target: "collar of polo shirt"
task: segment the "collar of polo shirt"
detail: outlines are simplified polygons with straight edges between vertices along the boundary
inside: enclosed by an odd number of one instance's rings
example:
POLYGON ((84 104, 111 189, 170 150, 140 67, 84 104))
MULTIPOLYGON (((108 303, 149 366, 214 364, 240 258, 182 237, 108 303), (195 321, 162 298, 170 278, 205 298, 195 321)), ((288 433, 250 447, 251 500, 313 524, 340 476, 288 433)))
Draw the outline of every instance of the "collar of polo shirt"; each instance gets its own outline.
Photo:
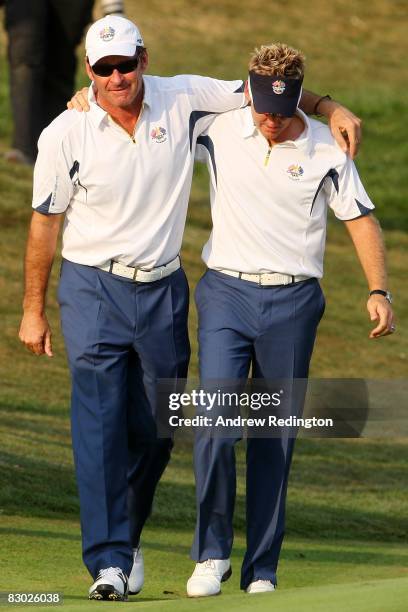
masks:
MULTIPOLYGON (((313 143, 311 136, 311 128, 309 120, 306 114, 304 113, 298 108, 295 114, 301 118, 305 125, 305 129, 299 138, 294 141, 290 140, 280 143, 274 146, 285 145, 293 145, 310 157, 312 151, 313 143)), ((244 119, 242 131, 242 138, 249 138, 259 131, 254 124, 250 105, 241 110, 244 114, 244 119)))
MULTIPOLYGON (((105 110, 98 105, 92 83, 88 90, 88 101, 93 112, 90 114, 92 115, 96 125, 99 126, 108 114, 105 110)), ((151 88, 148 82, 143 78, 144 93, 143 100, 143 106, 151 107, 151 100, 152 96, 151 92, 151 88)))

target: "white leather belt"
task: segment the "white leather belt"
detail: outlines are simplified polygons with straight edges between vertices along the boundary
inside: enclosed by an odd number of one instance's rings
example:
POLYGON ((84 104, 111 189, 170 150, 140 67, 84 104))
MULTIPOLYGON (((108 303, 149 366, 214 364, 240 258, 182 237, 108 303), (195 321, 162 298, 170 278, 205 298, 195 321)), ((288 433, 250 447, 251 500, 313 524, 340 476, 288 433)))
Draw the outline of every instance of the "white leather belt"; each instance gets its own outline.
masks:
POLYGON ((130 279, 136 282, 153 282, 159 280, 168 276, 175 271, 180 268, 181 264, 179 255, 173 260, 168 263, 168 264, 157 267, 150 270, 144 270, 139 268, 128 266, 112 260, 105 264, 97 267, 102 270, 122 277, 130 279))
POLYGON ((309 276, 297 275, 291 275, 276 273, 266 273, 256 274, 239 272, 227 269, 222 269, 218 272, 244 280, 256 283, 263 286, 270 286, 287 285, 303 281, 309 279, 309 276))

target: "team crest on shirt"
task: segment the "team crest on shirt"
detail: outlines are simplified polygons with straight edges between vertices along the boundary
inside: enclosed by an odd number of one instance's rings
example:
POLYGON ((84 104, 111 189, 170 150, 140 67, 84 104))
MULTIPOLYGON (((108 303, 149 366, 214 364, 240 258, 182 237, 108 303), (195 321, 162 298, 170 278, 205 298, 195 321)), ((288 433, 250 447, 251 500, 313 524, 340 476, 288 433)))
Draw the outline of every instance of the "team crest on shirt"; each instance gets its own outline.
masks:
POLYGON ((153 128, 151 132, 151 136, 152 140, 158 143, 162 143, 166 141, 167 139, 167 132, 165 128, 160 126, 156 126, 158 127, 153 128))
POLYGON ((286 171, 290 178, 294 180, 298 180, 302 177, 304 173, 304 169, 298 164, 291 164, 287 169, 287 171, 286 171))
POLYGON ((100 38, 105 42, 108 42, 114 38, 115 32, 114 28, 113 28, 109 26, 105 26, 99 33, 100 38))
POLYGON ((275 80, 272 84, 272 88, 274 93, 279 95, 283 93, 285 90, 285 86, 286 88, 285 82, 281 80, 275 80))

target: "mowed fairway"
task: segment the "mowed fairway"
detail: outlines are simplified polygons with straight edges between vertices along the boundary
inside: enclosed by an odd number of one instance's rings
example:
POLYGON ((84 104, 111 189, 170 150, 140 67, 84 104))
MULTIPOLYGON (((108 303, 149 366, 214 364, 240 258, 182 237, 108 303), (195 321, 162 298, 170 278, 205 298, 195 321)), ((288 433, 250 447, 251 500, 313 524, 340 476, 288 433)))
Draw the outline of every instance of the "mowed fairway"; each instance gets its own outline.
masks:
MULTIPOLYGON (((219 610, 223 609, 262 610, 273 605, 278 610, 291 612, 300 608, 313 611, 372 610, 377 611, 390 610, 394 612, 406 610, 408 578, 403 568, 408 564, 408 550, 401 544, 368 543, 361 541, 350 542, 288 537, 282 556, 281 587, 273 594, 250 596, 239 592, 239 565, 244 547, 244 540, 241 535, 236 538, 232 563, 234 572, 232 578, 224 584, 222 596, 201 600, 188 600, 185 595, 185 578, 192 568, 187 554, 191 536, 186 530, 149 527, 145 530, 144 545, 147 587, 139 596, 129 597, 129 603, 133 603, 141 610, 219 610)), ((79 527, 76 521, 46 520, 4 517, 0 531, 3 548, 8 551, 7 562, 2 568, 2 577, 7 579, 7 584, 2 582, 2 588, 12 591, 41 592, 61 592, 64 597, 64 610, 80 610, 101 604, 87 602, 84 596, 89 586, 89 580, 79 563, 80 549, 79 527)), ((124 605, 111 603, 110 607, 124 605)))
MULTIPOLYGON (((368 340, 369 324, 365 310, 366 284, 344 228, 330 216, 324 287, 327 303, 312 363, 312 377, 407 379, 408 343, 406 324, 408 317, 408 187, 407 183, 408 149, 403 131, 408 121, 407 71, 407 5, 404 1, 320 0, 306 4, 288 0, 284 5, 251 0, 241 4, 233 0, 201 1, 173 0, 169 2, 125 0, 128 14, 138 22, 150 53, 150 74, 202 73, 222 78, 244 78, 249 51, 257 44, 277 39, 303 49, 309 64, 305 86, 343 101, 364 119, 364 141, 357 165, 383 225, 398 329, 395 336, 374 342, 368 340)), ((143 537, 146 565, 146 584, 140 596, 130 598, 131 605, 140 610, 238 610, 402 612, 408 609, 408 486, 408 440, 386 437, 379 439, 300 439, 297 444, 289 486, 287 528, 279 569, 279 587, 276 594, 249 596, 239 592, 239 571, 245 549, 245 512, 244 449, 241 444, 237 457, 238 479, 232 578, 223 587, 223 595, 206 600, 187 600, 184 585, 193 568, 189 555, 195 516, 191 448, 183 443, 176 444, 172 460, 160 484, 154 510, 143 537)), ((90 581, 81 559, 78 502, 73 471, 69 427, 69 382, 55 296, 58 275, 58 260, 54 268, 49 294, 49 314, 54 333, 55 356, 53 360, 38 359, 23 350, 17 339, 22 293, 22 256, 30 212, 31 170, 6 165, 0 157, 0 312, 2 321, 0 355, 0 591, 63 592, 65 611, 101 606, 85 599, 90 581)), ((182 255, 192 291, 204 268, 199 255, 210 228, 206 169, 196 170, 182 255)), ((0 34, 0 154, 10 146, 11 127, 5 56, 5 36, 0 34)), ((190 309, 192 352, 191 375, 197 375, 195 306, 190 309)), ((78 72, 78 84, 87 83, 82 70, 78 72)), ((123 606, 119 604, 107 605, 112 610, 123 606)))

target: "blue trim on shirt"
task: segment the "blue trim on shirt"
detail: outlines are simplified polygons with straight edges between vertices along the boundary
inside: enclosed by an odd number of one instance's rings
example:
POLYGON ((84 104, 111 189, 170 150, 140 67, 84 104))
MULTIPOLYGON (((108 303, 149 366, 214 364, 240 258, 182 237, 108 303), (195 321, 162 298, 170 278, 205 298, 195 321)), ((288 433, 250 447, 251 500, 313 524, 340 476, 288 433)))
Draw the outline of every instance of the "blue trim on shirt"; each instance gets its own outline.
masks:
POLYGON ((79 168, 79 162, 76 160, 75 160, 72 167, 69 172, 69 175, 71 179, 72 181, 72 179, 77 172, 78 174, 79 168))
POLYGON ((371 213, 372 211, 373 210, 367 207, 362 204, 355 198, 355 201, 358 207, 361 214, 360 216, 365 216, 371 213))
POLYGON ((192 144, 194 129, 196 124, 198 120, 206 116, 211 115, 217 115, 221 113, 206 111, 192 111, 190 115, 189 122, 189 133, 190 149, 191 152, 192 148, 192 144))
POLYGON ((48 197, 39 207, 35 208, 35 211, 45 215, 53 214, 49 211, 52 199, 52 192, 48 197))
POLYGON ((332 181, 337 193, 339 192, 339 184, 338 182, 339 176, 338 172, 334 169, 332 167, 321 180, 318 187, 313 199, 310 212, 310 216, 311 216, 315 202, 319 193, 323 186, 325 180, 329 177, 333 180, 332 181))
POLYGON ((217 183, 217 170, 215 160, 214 148, 214 144, 211 138, 207 135, 202 135, 197 138, 197 144, 203 145, 208 151, 210 156, 211 162, 212 167, 216 185, 217 183))

